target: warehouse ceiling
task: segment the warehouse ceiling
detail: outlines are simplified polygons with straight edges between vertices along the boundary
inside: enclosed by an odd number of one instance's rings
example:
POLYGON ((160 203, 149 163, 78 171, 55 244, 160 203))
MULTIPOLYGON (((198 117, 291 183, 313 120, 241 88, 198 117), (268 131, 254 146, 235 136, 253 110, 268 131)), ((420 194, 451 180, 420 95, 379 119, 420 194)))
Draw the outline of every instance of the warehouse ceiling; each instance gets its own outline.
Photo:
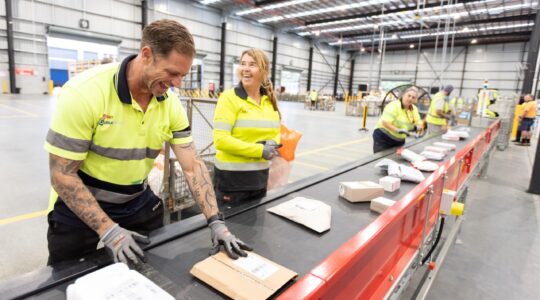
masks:
POLYGON ((441 43, 445 35, 456 44, 476 43, 481 44, 528 40, 531 32, 538 7, 538 0, 467 0, 451 1, 429 0, 416 1, 398 0, 215 0, 198 0, 198 2, 220 9, 226 13, 271 26, 279 30, 295 34, 347 50, 359 50, 374 49, 385 42, 387 49, 416 48, 420 43, 426 47, 441 43))

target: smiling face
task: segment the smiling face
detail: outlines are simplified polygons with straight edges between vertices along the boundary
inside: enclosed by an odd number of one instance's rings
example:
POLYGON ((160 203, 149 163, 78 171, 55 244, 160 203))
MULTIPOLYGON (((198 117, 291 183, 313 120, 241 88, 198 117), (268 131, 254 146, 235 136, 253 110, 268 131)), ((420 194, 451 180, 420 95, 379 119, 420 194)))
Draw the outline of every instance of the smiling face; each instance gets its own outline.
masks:
POLYGON ((265 73, 260 67, 256 60, 252 56, 246 53, 241 57, 238 73, 241 81, 244 88, 256 87, 260 87, 263 81, 265 73))
POLYGON ((402 102, 405 108, 408 108, 412 105, 410 104, 416 103, 417 98, 417 94, 415 91, 411 90, 404 94, 402 98, 402 102))
POLYGON ((165 57, 154 54, 150 47, 145 47, 141 50, 144 64, 142 77, 144 86, 151 92, 151 94, 157 97, 165 94, 170 87, 180 87, 182 78, 189 72, 193 59, 193 58, 188 55, 181 54, 174 50, 173 50, 165 57))

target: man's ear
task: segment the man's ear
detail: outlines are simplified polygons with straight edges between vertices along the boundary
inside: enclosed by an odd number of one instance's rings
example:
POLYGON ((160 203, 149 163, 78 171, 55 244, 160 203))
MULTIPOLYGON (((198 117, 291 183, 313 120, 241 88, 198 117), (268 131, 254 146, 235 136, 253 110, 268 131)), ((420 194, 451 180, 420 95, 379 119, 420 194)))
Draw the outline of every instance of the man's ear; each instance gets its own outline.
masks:
POLYGON ((145 46, 140 49, 142 61, 143 61, 145 65, 150 64, 153 62, 154 58, 153 52, 151 48, 149 46, 145 46))

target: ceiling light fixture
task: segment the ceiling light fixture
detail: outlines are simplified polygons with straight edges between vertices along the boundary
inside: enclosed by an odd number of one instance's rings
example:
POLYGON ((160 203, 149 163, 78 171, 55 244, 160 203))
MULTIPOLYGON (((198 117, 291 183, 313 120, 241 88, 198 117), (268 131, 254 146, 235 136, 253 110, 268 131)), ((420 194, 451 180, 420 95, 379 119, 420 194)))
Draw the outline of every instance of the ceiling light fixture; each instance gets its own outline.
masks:
MULTIPOLYGON (((400 22, 409 23, 418 21, 416 18, 415 12, 411 11, 407 12, 400 12, 361 18, 356 18, 320 23, 312 24, 305 26, 300 26, 293 29, 296 30, 304 30, 308 28, 322 27, 334 25, 364 21, 372 24, 376 19, 393 17, 397 16, 402 17, 406 16, 411 18, 402 20, 400 22)), ((459 19, 468 15, 469 13, 465 11, 454 13, 448 13, 437 15, 432 14, 438 7, 421 10, 423 14, 428 15, 421 18, 425 21, 429 21, 450 18, 459 19)), ((539 5, 536 0, 535 2, 530 2, 523 4, 512 5, 503 7, 503 11, 509 11, 516 10, 528 7, 533 8, 539 5)), ((475 15, 488 13, 488 9, 482 7, 481 9, 471 10, 470 13, 475 15)), ((446 11, 449 11, 454 8, 463 8, 465 4, 461 3, 450 5, 445 6, 446 11)), ((480 4, 485 5, 497 2, 500 0, 487 0, 485 1, 472 2, 475 4, 480 4)), ((380 25, 384 26, 392 22, 388 22, 380 25)), ((374 29, 378 28, 376 23, 374 29)))
POLYGON ((414 44, 410 44, 409 47, 409 48, 413 49, 415 47, 414 44))
POLYGON ((316 15, 333 12, 359 8, 376 4, 379 5, 393 1, 391 0, 380 0, 376 1, 372 0, 370 1, 365 1, 354 3, 322 8, 311 10, 295 13, 285 15, 281 18, 283 19, 265 18, 257 21, 263 23, 275 22, 284 19, 298 18, 307 16, 316 15))
POLYGON ((473 39, 472 41, 471 39, 471 44, 476 44, 477 43, 477 39, 473 39))
POLYGON ((215 3, 220 1, 222 0, 204 0, 199 3, 206 5, 207 5, 215 3))
POLYGON ((279 8, 287 7, 291 6, 305 3, 314 1, 316 0, 295 0, 291 1, 286 1, 262 7, 244 10, 235 13, 235 15, 240 16, 242 16, 256 13, 260 12, 264 10, 271 10, 279 8))

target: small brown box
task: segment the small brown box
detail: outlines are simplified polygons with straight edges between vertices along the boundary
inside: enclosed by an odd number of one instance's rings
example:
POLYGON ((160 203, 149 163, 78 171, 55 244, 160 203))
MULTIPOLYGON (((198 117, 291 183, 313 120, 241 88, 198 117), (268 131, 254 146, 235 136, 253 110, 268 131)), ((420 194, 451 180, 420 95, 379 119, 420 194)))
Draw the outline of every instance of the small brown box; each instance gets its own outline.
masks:
POLYGON ((355 181, 353 182, 341 182, 339 186, 339 195, 344 198, 350 202, 366 202, 370 201, 375 198, 384 195, 384 188, 379 184, 369 181, 355 181))
POLYGON ((267 299, 290 280, 296 277, 298 274, 267 259, 252 252, 248 252, 248 257, 242 258, 235 260, 230 258, 222 251, 195 264, 189 273, 198 278, 229 297, 233 299, 267 299))
POLYGON ((394 204, 395 204, 396 201, 382 197, 379 197, 372 200, 370 205, 370 209, 381 214, 394 204))

